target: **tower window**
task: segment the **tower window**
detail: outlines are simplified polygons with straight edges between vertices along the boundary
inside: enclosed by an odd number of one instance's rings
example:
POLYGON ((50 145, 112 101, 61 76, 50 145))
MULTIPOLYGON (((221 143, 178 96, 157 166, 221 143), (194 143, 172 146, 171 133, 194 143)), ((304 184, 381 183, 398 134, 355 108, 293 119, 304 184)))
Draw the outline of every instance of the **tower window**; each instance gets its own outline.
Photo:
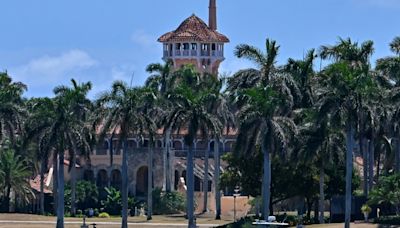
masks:
POLYGON ((197 44, 195 43, 191 43, 191 49, 193 50, 197 50, 197 44))
POLYGON ((176 43, 176 50, 180 50, 181 48, 181 43, 176 43))
POLYGON ((189 50, 189 43, 184 43, 183 46, 184 51, 185 50, 189 50))
POLYGON ((212 45, 212 51, 215 51, 216 49, 216 44, 214 42, 212 45))

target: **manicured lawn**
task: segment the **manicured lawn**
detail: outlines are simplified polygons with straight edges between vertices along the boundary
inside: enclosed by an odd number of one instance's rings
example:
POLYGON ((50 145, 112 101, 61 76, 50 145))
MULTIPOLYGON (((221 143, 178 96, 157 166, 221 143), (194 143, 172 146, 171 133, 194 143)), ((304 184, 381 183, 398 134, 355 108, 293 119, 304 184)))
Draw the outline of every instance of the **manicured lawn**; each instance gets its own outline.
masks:
MULTIPOLYGON (((0 228, 17 227, 42 228, 46 228, 55 227, 54 223, 49 222, 56 222, 56 217, 52 216, 43 216, 27 214, 0 214, 0 228), (22 223, 1 223, 1 221, 19 221, 22 223), (31 221, 31 223, 26 223, 26 221, 31 221), (36 224, 41 221, 43 223, 36 224)), ((148 226, 160 228, 169 227, 185 227, 181 225, 188 223, 187 220, 182 216, 153 216, 153 221, 147 222, 145 217, 128 217, 128 223, 137 223, 135 224, 130 224, 129 227, 139 227, 148 226)), ((204 225, 208 224, 213 225, 221 225, 230 223, 233 220, 230 218, 224 218, 221 220, 214 220, 212 216, 204 215, 205 216, 200 215, 197 219, 197 224, 204 225)), ((98 223, 97 228, 106 227, 120 227, 120 225, 112 224, 100 224, 104 222, 120 223, 122 218, 113 218, 106 219, 102 218, 88 218, 86 221, 87 224, 98 223)), ((65 227, 72 228, 79 228, 82 223, 82 218, 65 218, 65 227), (69 224, 69 222, 80 222, 77 224, 69 224)))

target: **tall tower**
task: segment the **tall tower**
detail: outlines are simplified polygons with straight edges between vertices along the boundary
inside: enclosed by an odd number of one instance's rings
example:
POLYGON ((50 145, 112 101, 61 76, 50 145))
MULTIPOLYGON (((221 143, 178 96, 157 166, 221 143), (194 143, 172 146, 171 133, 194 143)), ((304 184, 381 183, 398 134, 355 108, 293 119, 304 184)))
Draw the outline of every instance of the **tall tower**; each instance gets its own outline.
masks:
POLYGON ((229 39, 224 35, 218 32, 217 31, 217 19, 216 0, 210 0, 209 7, 209 26, 201 19, 194 14, 182 22, 176 30, 167 33, 163 35, 157 40, 163 44, 163 58, 165 61, 172 60, 174 64, 175 69, 179 68, 183 65, 188 64, 192 64, 197 68, 199 72, 207 72, 217 75, 219 66, 222 61, 224 61, 224 44, 229 42, 229 39))

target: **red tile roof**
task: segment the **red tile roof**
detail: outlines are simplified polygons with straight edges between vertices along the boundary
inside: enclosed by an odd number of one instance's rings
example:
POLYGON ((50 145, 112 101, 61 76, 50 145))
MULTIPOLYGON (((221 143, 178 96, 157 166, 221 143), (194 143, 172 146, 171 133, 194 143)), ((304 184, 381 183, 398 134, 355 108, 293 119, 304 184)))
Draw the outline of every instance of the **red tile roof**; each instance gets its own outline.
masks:
POLYGON ((177 29, 171 32, 169 32, 161 36, 158 40, 160 42, 177 42, 188 41, 209 42, 222 42, 226 43, 230 41, 225 35, 221 34, 214 30, 210 29, 208 25, 202 20, 198 17, 193 14, 193 15, 183 21, 177 29))
MULTIPOLYGON (((34 180, 30 180, 30 184, 31 188, 35 190, 36 192, 40 192, 40 175, 37 175, 34 180)), ((51 194, 52 192, 49 186, 46 185, 47 179, 48 178, 48 174, 46 173, 44 176, 44 193, 47 194, 51 194)))

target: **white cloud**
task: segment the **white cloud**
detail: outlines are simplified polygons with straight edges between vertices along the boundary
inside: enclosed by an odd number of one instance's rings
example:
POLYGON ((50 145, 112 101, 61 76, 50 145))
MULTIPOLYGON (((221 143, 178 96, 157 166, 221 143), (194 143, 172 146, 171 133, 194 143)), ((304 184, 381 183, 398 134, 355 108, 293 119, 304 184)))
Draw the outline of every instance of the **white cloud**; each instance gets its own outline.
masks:
POLYGON ((45 56, 32 60, 24 65, 15 67, 10 69, 10 73, 14 76, 16 80, 22 81, 26 83, 30 86, 34 86, 47 85, 50 83, 54 83, 64 79, 74 77, 81 72, 92 67, 98 65, 97 61, 92 58, 85 52, 81 50, 70 50, 58 56, 45 56))
POLYGON ((117 80, 121 80, 126 82, 129 83, 134 80, 135 68, 134 66, 126 65, 122 65, 120 66, 116 66, 112 67, 111 72, 111 77, 113 81, 117 80))
POLYGON ((131 35, 131 39, 134 43, 139 45, 143 47, 149 47, 154 46, 155 42, 156 42, 156 38, 153 36, 147 33, 143 30, 137 30, 131 35))
POLYGON ((242 69, 252 68, 256 67, 252 63, 246 60, 238 59, 234 59, 232 60, 226 60, 223 62, 222 63, 219 69, 219 73, 222 75, 231 76, 238 71, 242 69))

